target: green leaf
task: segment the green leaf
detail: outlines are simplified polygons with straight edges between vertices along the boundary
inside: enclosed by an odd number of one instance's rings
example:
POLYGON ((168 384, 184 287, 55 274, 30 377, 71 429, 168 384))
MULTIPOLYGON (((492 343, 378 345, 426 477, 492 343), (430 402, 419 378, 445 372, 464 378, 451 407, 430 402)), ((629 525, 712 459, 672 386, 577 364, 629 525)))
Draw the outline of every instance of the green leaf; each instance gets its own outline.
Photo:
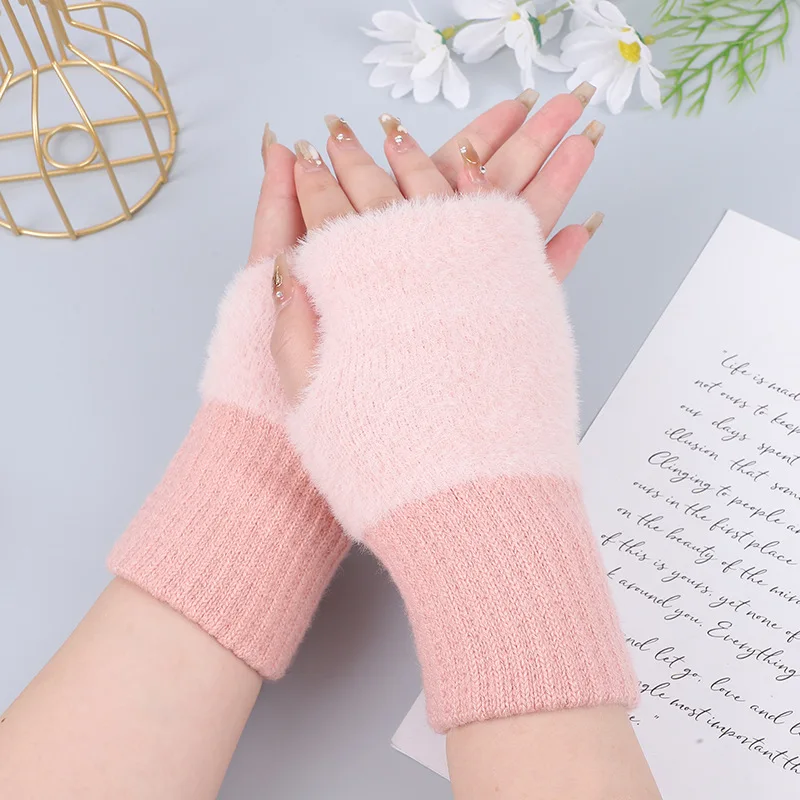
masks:
POLYGON ((536 42, 538 48, 542 48, 541 24, 537 18, 532 16, 529 13, 528 17, 531 25, 533 29, 536 42))
POLYGON ((682 108, 689 114, 699 114, 715 81, 722 80, 728 84, 731 101, 745 88, 755 91, 757 83, 764 75, 771 55, 776 54, 783 58, 790 24, 790 0, 663 0, 657 7, 658 24, 671 26, 662 36, 684 39, 689 42, 673 49, 673 64, 665 73, 669 82, 663 99, 665 103, 672 101, 676 115, 682 108))

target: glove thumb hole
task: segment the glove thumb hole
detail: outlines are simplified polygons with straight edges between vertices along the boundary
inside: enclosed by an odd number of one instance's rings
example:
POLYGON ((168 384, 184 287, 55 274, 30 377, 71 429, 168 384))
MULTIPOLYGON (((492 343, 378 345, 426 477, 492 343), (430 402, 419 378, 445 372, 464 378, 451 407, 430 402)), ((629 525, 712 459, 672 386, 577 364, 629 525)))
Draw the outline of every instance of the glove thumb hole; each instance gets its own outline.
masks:
POLYGON ((273 297, 276 308, 276 316, 270 345, 272 354, 283 390, 290 405, 296 405, 303 391, 310 381, 317 341, 317 315, 303 286, 291 276, 286 258, 281 254, 276 258, 273 285, 273 297))

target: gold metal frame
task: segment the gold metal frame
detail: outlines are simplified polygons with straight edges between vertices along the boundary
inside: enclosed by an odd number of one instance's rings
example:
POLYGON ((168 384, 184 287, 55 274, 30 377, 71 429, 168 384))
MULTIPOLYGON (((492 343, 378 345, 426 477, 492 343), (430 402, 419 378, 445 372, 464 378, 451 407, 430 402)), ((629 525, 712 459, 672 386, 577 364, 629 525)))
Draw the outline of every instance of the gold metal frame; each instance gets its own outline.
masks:
POLYGON ((17 73, 8 47, 0 34, 0 103, 11 88, 30 81, 31 129, 0 135, 0 143, 31 139, 39 171, 0 176, 0 225, 13 233, 49 238, 76 238, 103 230, 129 218, 149 201, 166 181, 175 157, 178 125, 162 72, 154 57, 146 22, 139 12, 122 3, 101 1, 67 4, 66 0, 39 0, 46 13, 49 31, 33 0, 18 0, 19 4, 28 10, 45 55, 44 63, 39 63, 9 0, 0 0, 0 24, 5 13, 30 69, 17 73), (120 212, 110 218, 83 228, 74 228, 52 180, 60 176, 101 171, 105 172, 119 203, 120 212), (16 222, 2 193, 4 185, 33 179, 43 182, 63 224, 63 230, 45 231, 24 227, 16 222), (68 77, 73 69, 92 69, 104 77, 110 85, 125 97, 135 113, 98 120, 91 119, 68 77), (54 71, 82 121, 69 121, 50 127, 40 127, 40 75, 50 71, 54 71), (100 130, 111 126, 141 124, 151 150, 143 154, 113 159, 109 158, 100 136, 100 130), (120 187, 115 168, 153 160, 158 168, 158 175, 153 185, 135 202, 129 203, 120 187), (93 150, 87 158, 72 164, 59 163, 50 154, 50 143, 56 134, 70 130, 84 131, 92 138, 93 150), (115 32, 109 26, 108 9, 134 16, 141 33, 141 45, 115 32), (103 61, 91 56, 75 45, 69 36, 72 29, 103 38, 107 54, 103 61), (117 49, 121 44, 145 60, 150 73, 148 78, 120 65, 117 49), (159 109, 147 113, 121 78, 133 80, 152 95, 159 109), (169 145, 160 150, 150 121, 165 117, 169 128, 169 145), (99 27, 75 18, 74 13, 97 11, 99 27))

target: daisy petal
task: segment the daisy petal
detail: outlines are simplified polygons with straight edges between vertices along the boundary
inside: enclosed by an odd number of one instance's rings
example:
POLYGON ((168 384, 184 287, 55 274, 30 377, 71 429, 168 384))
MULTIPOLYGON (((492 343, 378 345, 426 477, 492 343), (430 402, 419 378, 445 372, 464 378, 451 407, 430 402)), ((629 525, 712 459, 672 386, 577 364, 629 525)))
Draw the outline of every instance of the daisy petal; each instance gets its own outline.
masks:
POLYGON ((363 57, 362 62, 367 64, 376 63, 389 62, 399 58, 404 60, 411 57, 412 53, 411 47, 405 43, 391 43, 377 46, 371 50, 363 57))
POLYGON ((570 22, 569 27, 570 31, 575 31, 588 25, 591 21, 590 16, 594 11, 595 2, 574 2, 572 8, 572 13, 570 17, 570 22))
POLYGON ((510 48, 515 49, 520 43, 525 42, 535 46, 535 38, 532 26, 526 18, 507 22, 504 27, 504 40, 506 45, 510 48))
POLYGON ((637 66, 633 64, 626 64, 623 69, 609 85, 606 95, 606 101, 609 111, 613 114, 618 114, 623 110, 625 103, 631 95, 633 85, 637 72, 639 71, 637 66))
POLYGON ((362 27, 360 27, 361 32, 370 37, 386 42, 392 42, 397 40, 393 36, 382 31, 369 29, 362 27))
POLYGON ((425 53, 440 47, 446 47, 442 40, 441 34, 432 25, 426 24, 420 24, 417 27, 413 42, 425 53))
POLYGON ((420 61, 413 67, 411 74, 412 80, 428 78, 440 70, 445 60, 449 58, 449 53, 447 47, 443 45, 430 52, 420 61))
POLYGON ((596 88, 596 92, 590 101, 590 105, 599 105, 605 101, 607 92, 609 87, 620 71, 620 67, 617 61, 611 61, 594 75, 591 81, 596 88))
POLYGON ((596 56, 580 63, 568 80, 567 87, 571 89, 576 87, 586 80, 596 87, 595 76, 600 72, 614 63, 613 57, 606 52, 602 52, 596 56))
POLYGON ((612 57, 608 47, 599 45, 594 45, 581 48, 571 48, 562 52, 560 56, 562 63, 572 67, 577 68, 584 63, 602 56, 612 57))
POLYGON ((660 109, 662 104, 660 87, 649 68, 645 67, 640 70, 639 85, 640 90, 643 100, 650 106, 656 109, 660 109))
POLYGON ((622 13, 615 5, 607 0, 600 0, 597 5, 597 12, 612 25, 622 27, 627 27, 627 22, 625 17, 622 13))
POLYGON ((521 87, 523 90, 528 88, 533 89, 535 88, 535 81, 533 71, 532 62, 529 61, 520 71, 520 79, 521 87))
POLYGON ((504 43, 503 37, 504 23, 499 20, 486 21, 470 25, 458 32, 452 42, 454 50, 458 53, 463 55, 465 62, 474 63, 488 59, 502 47, 504 43))
POLYGON ((426 23, 426 21, 419 11, 414 3, 410 0, 409 0, 409 4, 417 20, 421 23, 426 23))
POLYGON ((455 0, 453 4, 456 12, 465 19, 479 19, 483 20, 492 19, 496 19, 505 16, 509 8, 509 3, 504 0, 455 0))
POLYGON ((403 12, 401 11, 380 11, 373 15, 372 21, 375 26, 384 36, 389 37, 385 41, 410 41, 414 36, 416 30, 417 24, 413 18, 403 12))
POLYGON ((617 37, 615 33, 606 29, 593 26, 588 26, 577 30, 573 31, 565 36, 561 43, 562 49, 570 49, 574 46, 583 45, 591 43, 599 43, 606 44, 611 40, 616 40, 617 37))
POLYGON ((532 53, 532 60, 537 66, 551 72, 571 72, 573 67, 564 64, 560 58, 554 55, 544 54, 537 50, 532 53))
POLYGON ((443 71, 442 86, 442 92, 445 98, 457 108, 462 109, 468 104, 470 95, 469 82, 463 73, 453 61, 449 59, 443 71))
POLYGON ((374 88, 380 88, 392 85, 399 81, 409 79, 410 72, 409 68, 389 66, 385 64, 378 64, 372 71, 369 78, 369 85, 374 88))
POLYGON ((399 81, 392 87, 390 94, 392 98, 397 99, 406 95, 413 90, 413 84, 410 79, 399 81))
POLYGON ((415 101, 419 103, 426 103, 431 101, 439 94, 442 78, 442 71, 440 70, 429 76, 413 81, 413 92, 415 101))
POLYGON ((569 77, 566 82, 567 87, 571 92, 586 79, 597 89, 590 101, 590 105, 595 106, 605 102, 607 88, 611 82, 619 74, 620 66, 616 60, 609 58, 604 62, 597 62, 593 65, 595 69, 591 71, 587 70, 582 72, 578 70, 569 77))
POLYGON ((559 34, 564 24, 564 14, 557 14, 550 18, 541 26, 540 30, 542 41, 543 43, 551 40, 559 34))

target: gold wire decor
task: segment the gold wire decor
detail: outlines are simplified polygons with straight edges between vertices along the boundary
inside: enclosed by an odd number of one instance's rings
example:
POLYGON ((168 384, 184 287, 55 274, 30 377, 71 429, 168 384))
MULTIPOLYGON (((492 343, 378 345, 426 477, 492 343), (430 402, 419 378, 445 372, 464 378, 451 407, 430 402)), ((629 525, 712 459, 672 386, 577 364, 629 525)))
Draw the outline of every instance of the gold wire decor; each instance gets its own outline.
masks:
POLYGON ((0 225, 15 234, 73 239, 99 231, 125 220, 141 209, 167 180, 175 155, 178 125, 161 69, 155 60, 146 23, 140 12, 119 2, 68 3, 64 0, 0 0, 0 225), (84 153, 75 155, 66 152, 78 142, 83 139, 84 153))

